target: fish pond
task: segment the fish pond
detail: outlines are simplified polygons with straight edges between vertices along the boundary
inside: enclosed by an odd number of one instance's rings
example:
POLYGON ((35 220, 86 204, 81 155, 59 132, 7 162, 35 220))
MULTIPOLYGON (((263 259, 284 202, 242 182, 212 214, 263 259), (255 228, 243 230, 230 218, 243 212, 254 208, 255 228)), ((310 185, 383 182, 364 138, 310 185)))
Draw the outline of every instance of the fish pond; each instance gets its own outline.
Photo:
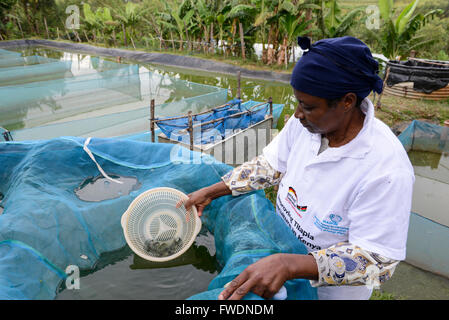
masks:
MULTIPOLYGON (((221 270, 217 263, 213 236, 203 227, 191 248, 176 260, 164 263, 155 263, 144 260, 132 252, 128 246, 116 251, 102 254, 93 269, 81 271, 79 289, 68 289, 65 283, 61 283, 56 299, 184 299, 206 290, 210 282, 221 270)), ((63 117, 51 117, 56 111, 82 103, 82 97, 62 101, 51 96, 42 98, 46 105, 26 106, 11 116, 10 125, 1 125, 11 130, 19 130, 31 128, 51 122, 61 122, 108 114, 112 112, 124 111, 123 104, 131 109, 141 106, 141 102, 125 101, 120 104, 97 108, 100 104, 93 103, 92 108, 81 114, 66 113, 63 117), (43 111, 43 117, 35 115, 43 111)), ((449 280, 419 269, 406 263, 401 263, 394 276, 383 288, 389 292, 408 299, 424 299, 431 297, 438 299, 449 299, 449 280), (416 281, 418 273, 420 281, 416 281)), ((228 89, 226 100, 235 98, 237 94, 237 75, 218 74, 204 71, 147 64, 138 64, 139 74, 151 72, 161 79, 166 75, 172 79, 186 80, 193 83, 228 89)), ((39 47, 33 48, 19 48, 15 50, 26 56, 36 55, 59 61, 71 61, 70 72, 74 75, 95 78, 98 70, 115 72, 112 67, 113 59, 39 47)), ((283 128, 285 112, 291 114, 296 104, 291 87, 287 83, 241 78, 241 100, 266 101, 270 96, 277 103, 286 104, 278 123, 278 128, 283 128)), ((447 155, 423 155, 412 151, 409 155, 415 167, 416 173, 432 180, 431 184, 438 190, 434 192, 424 186, 423 197, 427 204, 443 200, 442 207, 447 209, 447 179, 444 190, 436 186, 447 168, 447 155), (421 165, 425 158, 426 165, 421 165)), ((118 189, 99 176, 94 177, 82 177, 85 179, 74 192, 82 201, 100 201, 117 197, 139 189, 140 183, 131 177, 111 176, 125 183, 118 189)), ((204 93, 201 88, 191 91, 179 92, 174 81, 165 83, 162 79, 156 88, 150 89, 161 97, 160 103, 170 102, 184 99, 199 93, 204 93)), ((55 94, 58 94, 58 80, 64 79, 67 73, 59 71, 56 75, 42 74, 42 81, 55 81, 55 94)), ((113 88, 111 97, 103 91, 95 100, 123 98, 123 92, 113 88)), ((130 92, 126 92, 127 96, 137 93, 139 97, 149 86, 148 82, 140 83, 130 92)), ((444 213, 435 212, 435 220, 447 222, 444 213)), ((3 195, 0 193, 0 215, 3 210, 2 203, 3 195)), ((17 85, 18 79, 4 86, 17 85)), ((39 77, 32 80, 39 83, 39 77)), ((0 65, 0 70, 8 66, 0 65)), ((131 64, 135 61, 124 61, 131 64)))

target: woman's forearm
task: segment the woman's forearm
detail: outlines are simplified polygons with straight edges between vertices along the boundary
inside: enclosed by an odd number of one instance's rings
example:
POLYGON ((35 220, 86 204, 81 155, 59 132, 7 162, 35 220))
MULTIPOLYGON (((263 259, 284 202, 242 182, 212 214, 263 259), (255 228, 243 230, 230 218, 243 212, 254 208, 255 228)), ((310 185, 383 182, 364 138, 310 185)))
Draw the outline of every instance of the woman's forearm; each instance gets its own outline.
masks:
POLYGON ((210 199, 215 199, 222 196, 229 195, 232 193, 231 191, 223 181, 221 181, 217 183, 207 187, 205 189, 206 192, 208 197, 212 198, 210 199))
POLYGON ((263 155, 259 155, 250 161, 246 162, 232 170, 222 177, 222 180, 231 191, 233 196, 237 196, 243 194, 253 191, 267 188, 279 184, 282 177, 282 174, 274 169, 269 163, 263 155))
POLYGON ((314 257, 310 255, 296 254, 280 254, 283 261, 287 267, 288 273, 288 279, 297 279, 297 278, 313 280, 318 280, 318 266, 314 257))

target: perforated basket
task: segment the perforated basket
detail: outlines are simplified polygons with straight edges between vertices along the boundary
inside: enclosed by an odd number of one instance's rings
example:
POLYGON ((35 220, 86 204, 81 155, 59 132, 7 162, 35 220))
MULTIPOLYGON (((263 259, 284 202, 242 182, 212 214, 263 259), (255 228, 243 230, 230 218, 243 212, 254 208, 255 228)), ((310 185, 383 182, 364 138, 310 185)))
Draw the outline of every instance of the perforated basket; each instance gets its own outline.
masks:
POLYGON ((187 195, 180 191, 172 188, 163 187, 149 190, 139 195, 129 206, 127 210, 122 216, 121 223, 126 241, 130 248, 138 255, 147 260, 158 262, 162 262, 172 260, 184 253, 193 243, 201 228, 201 222, 194 205, 188 213, 183 205, 176 209, 176 205, 179 201, 188 199, 187 195))

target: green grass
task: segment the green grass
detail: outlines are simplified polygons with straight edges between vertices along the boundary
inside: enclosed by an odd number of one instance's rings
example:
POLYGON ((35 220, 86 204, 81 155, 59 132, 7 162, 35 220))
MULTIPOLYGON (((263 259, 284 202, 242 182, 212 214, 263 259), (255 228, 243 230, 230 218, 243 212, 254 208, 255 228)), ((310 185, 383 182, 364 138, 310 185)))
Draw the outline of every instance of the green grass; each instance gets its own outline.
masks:
POLYGON ((373 290, 373 293, 370 299, 371 300, 401 300, 401 298, 394 295, 390 293, 385 292, 381 290, 373 290))

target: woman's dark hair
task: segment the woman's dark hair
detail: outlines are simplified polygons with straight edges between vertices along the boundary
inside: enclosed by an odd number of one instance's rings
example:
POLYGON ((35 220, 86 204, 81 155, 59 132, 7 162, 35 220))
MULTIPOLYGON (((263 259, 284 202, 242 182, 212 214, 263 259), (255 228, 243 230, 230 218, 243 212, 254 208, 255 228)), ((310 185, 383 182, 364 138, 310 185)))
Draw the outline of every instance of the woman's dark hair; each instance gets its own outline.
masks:
MULTIPOLYGON (((326 99, 329 107, 332 108, 334 108, 337 104, 338 102, 342 100, 344 96, 342 96, 342 97, 334 99, 326 99)), ((356 104, 355 107, 359 109, 362 102, 364 99, 357 96, 356 104)))

